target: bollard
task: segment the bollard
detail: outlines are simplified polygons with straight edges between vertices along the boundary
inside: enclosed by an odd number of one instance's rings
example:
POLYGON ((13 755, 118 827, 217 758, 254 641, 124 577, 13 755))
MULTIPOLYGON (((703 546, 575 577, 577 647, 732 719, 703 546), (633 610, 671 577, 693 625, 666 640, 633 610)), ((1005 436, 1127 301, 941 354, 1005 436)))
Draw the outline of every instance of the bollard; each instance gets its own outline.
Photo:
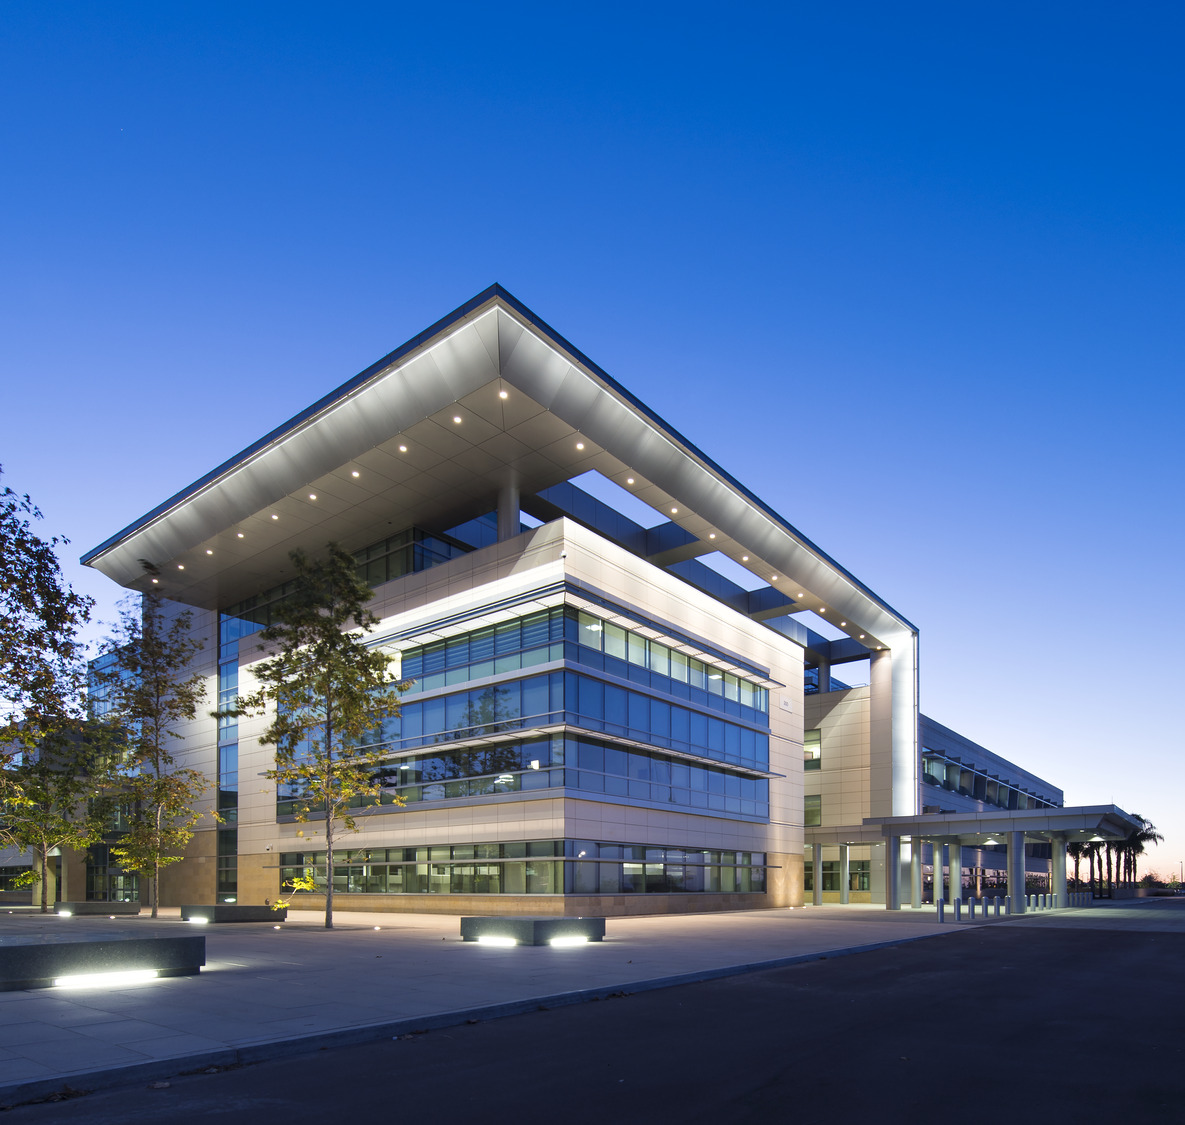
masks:
POLYGON ((1012 904, 1010 895, 1006 895, 1004 900, 1005 908, 1005 915, 1010 916, 1012 912, 1012 904))
POLYGON ((1001 900, 997 895, 994 902, 994 913, 996 918, 1000 918, 1000 910, 1001 900))
POLYGON ((955 923, 960 922, 962 918, 962 899, 955 899, 954 901, 955 923))
POLYGON ((937 919, 939 924, 944 923, 944 908, 945 904, 944 900, 940 899, 936 902, 937 912, 937 919))

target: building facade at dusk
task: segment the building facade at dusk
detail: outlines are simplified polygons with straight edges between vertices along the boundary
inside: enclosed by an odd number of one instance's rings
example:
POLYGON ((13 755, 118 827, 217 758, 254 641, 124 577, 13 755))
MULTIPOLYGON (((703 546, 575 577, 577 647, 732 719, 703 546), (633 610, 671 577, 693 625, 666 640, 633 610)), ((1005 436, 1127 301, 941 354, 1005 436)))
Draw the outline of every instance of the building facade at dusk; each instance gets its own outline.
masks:
MULTIPOLYGON (((258 632, 285 597, 295 547, 314 555, 332 541, 354 554, 381 623, 368 640, 396 654, 411 685, 399 714, 374 733, 384 752, 384 802, 359 813, 357 833, 339 837, 335 871, 325 872, 322 823, 295 821, 292 797, 266 778, 272 755, 258 740, 265 721, 199 718, 182 731, 178 760, 207 774, 222 825, 204 820, 185 860, 163 873, 162 903, 274 900, 294 874, 333 879, 339 908, 488 913, 607 914, 799 905, 806 901, 920 902, 934 857, 961 875, 1025 869, 1065 874, 1064 842, 1124 830, 1118 809, 1063 810, 1062 791, 918 714, 919 636, 913 625, 500 287, 494 286, 93 550, 82 560, 131 590, 144 590, 143 558, 156 564, 171 613, 191 609, 211 708, 251 689, 258 632)), ((101 885, 76 856, 65 878, 101 885)))

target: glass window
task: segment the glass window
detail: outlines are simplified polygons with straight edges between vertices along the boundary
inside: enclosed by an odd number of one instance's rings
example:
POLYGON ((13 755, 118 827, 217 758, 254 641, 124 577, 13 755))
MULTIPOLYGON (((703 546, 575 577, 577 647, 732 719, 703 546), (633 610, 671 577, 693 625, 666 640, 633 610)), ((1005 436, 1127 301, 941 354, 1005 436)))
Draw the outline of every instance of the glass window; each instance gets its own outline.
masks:
POLYGON ((578 617, 579 629, 578 633, 579 643, 589 648, 600 651, 602 647, 603 631, 603 623, 599 619, 580 610, 578 617))
POLYGON ((624 660, 627 655, 627 643, 625 630, 615 625, 605 623, 603 627, 604 645, 605 654, 624 660))
POLYGON ((821 800, 821 795, 806 795, 804 799, 804 825, 808 827, 813 826, 820 826, 822 821, 821 800))
POLYGON ((650 667, 653 672, 665 676, 670 676, 670 649, 656 641, 649 641, 649 653, 650 667))
POLYGON ((821 769, 821 729, 804 731, 804 768, 808 770, 821 769))

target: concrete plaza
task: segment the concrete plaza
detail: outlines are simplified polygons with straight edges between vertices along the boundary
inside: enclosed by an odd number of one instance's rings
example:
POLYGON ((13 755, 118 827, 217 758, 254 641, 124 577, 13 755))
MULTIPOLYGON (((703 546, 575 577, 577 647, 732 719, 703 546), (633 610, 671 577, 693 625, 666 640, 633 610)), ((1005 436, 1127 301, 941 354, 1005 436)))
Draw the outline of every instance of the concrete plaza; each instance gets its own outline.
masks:
MULTIPOLYGON (((889 912, 881 908, 810 908, 719 914, 609 919, 606 941, 575 948, 495 948, 460 942, 456 917, 431 915, 339 914, 335 931, 325 932, 317 914, 295 912, 277 929, 265 924, 207 926, 207 964, 201 975, 161 980, 109 990, 47 989, 0 993, 0 1104, 12 1105, 68 1086, 90 1089, 148 1080, 199 1068, 252 1062, 327 1046, 354 1044, 627 992, 631 993, 885 947, 924 938, 950 938, 989 927, 1096 928, 1185 933, 1185 910, 1177 900, 1150 900, 1030 915, 1013 920, 939 925, 932 910, 889 912)), ((18 910, 0 914, 0 937, 83 929, 96 933, 175 933, 183 924, 174 911, 160 919, 50 918, 18 910)))

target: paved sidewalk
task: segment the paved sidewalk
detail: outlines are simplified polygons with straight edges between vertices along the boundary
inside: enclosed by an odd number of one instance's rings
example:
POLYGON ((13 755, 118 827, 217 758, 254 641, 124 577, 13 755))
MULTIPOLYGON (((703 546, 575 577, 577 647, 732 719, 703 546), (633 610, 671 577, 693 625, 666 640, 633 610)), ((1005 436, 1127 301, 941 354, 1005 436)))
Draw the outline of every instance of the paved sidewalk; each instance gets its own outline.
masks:
MULTIPOLYGON (((207 965, 201 974, 105 990, 46 989, 0 993, 0 1104, 10 1104, 68 1086, 92 1088, 210 1066, 252 1061, 322 1045, 351 1043, 610 995, 698 980, 978 928, 937 923, 933 910, 888 912, 881 908, 812 908, 608 920, 606 941, 575 948, 526 947, 496 948, 461 942, 456 916, 338 913, 336 930, 326 933, 317 914, 293 911, 284 925, 241 924, 206 926, 207 965)), ((176 934, 184 924, 174 910, 154 922, 147 918, 47 918, 26 912, 0 913, 0 936, 76 930, 109 934, 176 934)), ((1164 924, 1185 925, 1185 910, 1158 910, 1142 904, 1123 904, 1141 929, 1163 915, 1164 924)), ((1119 912, 1098 907, 1032 919, 1045 924, 1076 919, 1095 927, 1119 912)))

